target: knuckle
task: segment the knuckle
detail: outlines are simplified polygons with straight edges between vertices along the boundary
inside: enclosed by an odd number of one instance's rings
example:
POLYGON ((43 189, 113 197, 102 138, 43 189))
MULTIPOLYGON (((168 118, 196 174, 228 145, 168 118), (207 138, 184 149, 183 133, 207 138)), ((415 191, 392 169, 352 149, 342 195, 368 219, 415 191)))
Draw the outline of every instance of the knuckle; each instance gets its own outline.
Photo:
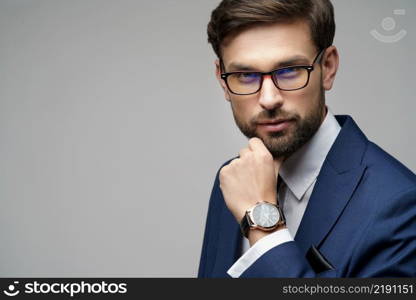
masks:
POLYGON ((249 142, 250 145, 255 145, 253 144, 257 143, 258 138, 254 137, 250 139, 249 142))
POLYGON ((267 152, 262 152, 260 155, 261 159, 267 162, 268 161, 272 160, 272 156, 271 153, 267 152))
POLYGON ((250 151, 251 152, 246 153, 246 158, 248 159, 252 159, 254 157, 254 153, 250 151))
POLYGON ((240 160, 239 158, 236 158, 234 159, 226 166, 230 167, 238 163, 240 160))
POLYGON ((220 179, 225 176, 226 172, 227 174, 228 166, 223 166, 225 167, 222 167, 219 173, 219 175, 220 179))

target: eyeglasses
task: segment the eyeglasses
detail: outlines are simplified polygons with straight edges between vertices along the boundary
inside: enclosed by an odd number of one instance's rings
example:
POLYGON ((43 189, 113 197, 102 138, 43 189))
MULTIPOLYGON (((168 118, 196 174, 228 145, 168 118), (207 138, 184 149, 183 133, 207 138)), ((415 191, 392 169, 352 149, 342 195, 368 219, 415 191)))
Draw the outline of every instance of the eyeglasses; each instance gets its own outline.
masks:
POLYGON ((257 93, 261 89, 263 81, 265 75, 271 75, 272 81, 279 90, 288 91, 292 91, 301 89, 307 86, 310 77, 310 73, 314 70, 314 64, 321 59, 324 49, 318 53, 313 62, 312 65, 303 65, 291 66, 274 70, 270 72, 250 72, 240 71, 236 72, 222 73, 221 77, 225 82, 230 92, 237 95, 249 95, 257 93))

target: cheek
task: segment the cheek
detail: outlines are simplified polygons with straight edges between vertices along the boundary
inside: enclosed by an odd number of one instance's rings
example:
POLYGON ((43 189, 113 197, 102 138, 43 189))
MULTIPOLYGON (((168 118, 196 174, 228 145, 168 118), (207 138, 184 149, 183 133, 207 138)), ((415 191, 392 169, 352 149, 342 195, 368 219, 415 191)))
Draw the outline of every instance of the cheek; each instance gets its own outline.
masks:
POLYGON ((248 121, 253 117, 256 115, 256 103, 254 99, 251 99, 247 97, 247 99, 243 99, 231 97, 231 104, 234 114, 244 121, 248 121))
POLYGON ((315 111, 318 105, 320 97, 320 93, 319 86, 316 87, 311 85, 303 89, 294 92, 289 96, 285 102, 287 111, 298 114, 301 118, 305 118, 310 112, 315 111))
POLYGON ((304 91, 300 91, 295 92, 286 99, 285 104, 286 104, 283 108, 283 110, 299 115, 302 119, 306 114, 310 103, 310 94, 304 91))

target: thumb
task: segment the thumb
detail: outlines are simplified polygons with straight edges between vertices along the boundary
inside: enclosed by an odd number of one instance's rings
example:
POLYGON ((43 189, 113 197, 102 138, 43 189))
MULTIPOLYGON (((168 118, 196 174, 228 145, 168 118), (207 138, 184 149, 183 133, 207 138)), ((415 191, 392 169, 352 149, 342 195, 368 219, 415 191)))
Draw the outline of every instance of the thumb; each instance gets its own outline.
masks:
POLYGON ((279 170, 281 166, 281 165, 283 162, 284 158, 280 157, 282 158, 275 158, 274 161, 275 175, 277 180, 278 173, 279 175, 279 170))

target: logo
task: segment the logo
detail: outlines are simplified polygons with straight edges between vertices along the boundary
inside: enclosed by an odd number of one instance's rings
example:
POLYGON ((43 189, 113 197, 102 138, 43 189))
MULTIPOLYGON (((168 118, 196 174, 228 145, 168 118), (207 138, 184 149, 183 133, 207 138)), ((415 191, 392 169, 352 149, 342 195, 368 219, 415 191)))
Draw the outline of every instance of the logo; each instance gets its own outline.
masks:
POLYGON ((14 281, 14 284, 10 284, 8 287, 8 290, 5 290, 3 291, 5 295, 10 296, 15 296, 19 294, 19 290, 14 290, 16 289, 16 285, 20 282, 18 281, 14 281))
POLYGON ((127 283, 118 283, 102 281, 98 282, 87 282, 83 281, 71 282, 63 281, 65 282, 58 282, 54 281, 50 282, 45 282, 36 280, 29 282, 22 282, 21 284, 20 290, 16 288, 20 281, 14 281, 13 284, 8 285, 7 289, 3 290, 4 294, 10 297, 13 297, 19 294, 65 294, 71 297, 80 294, 127 294, 127 283))
MULTIPOLYGON (((407 33, 407 31, 403 29, 394 34, 386 35, 380 33, 375 29, 374 29, 370 31, 370 33, 374 38, 381 42, 386 43, 394 43, 399 41, 405 37, 407 33)), ((387 17, 382 20, 381 25, 381 26, 386 32, 390 32, 396 28, 396 24, 395 20, 391 17, 387 17)), ((395 9, 393 12, 394 15, 405 15, 406 12, 405 9, 395 9)))

